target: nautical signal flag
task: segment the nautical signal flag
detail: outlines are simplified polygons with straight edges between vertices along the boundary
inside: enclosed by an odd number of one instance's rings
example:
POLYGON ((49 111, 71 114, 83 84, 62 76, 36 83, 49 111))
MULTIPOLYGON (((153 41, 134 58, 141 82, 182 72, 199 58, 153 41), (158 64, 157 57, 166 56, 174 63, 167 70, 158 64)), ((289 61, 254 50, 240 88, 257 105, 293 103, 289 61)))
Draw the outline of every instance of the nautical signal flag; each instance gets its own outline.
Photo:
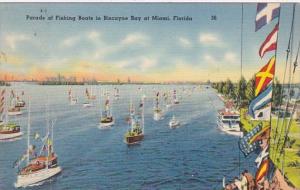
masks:
POLYGON ((255 162, 258 169, 261 165, 263 161, 264 160, 268 158, 269 154, 269 146, 266 146, 261 152, 257 158, 256 157, 255 162))
POLYGON ((267 88, 254 99, 251 102, 249 106, 248 114, 253 118, 255 119, 255 111, 259 110, 263 108, 268 104, 271 102, 272 96, 272 84, 269 84, 267 88))
POLYGON ((261 70, 256 74, 255 79, 255 96, 256 96, 264 90, 270 83, 273 79, 275 70, 275 56, 273 56, 265 66, 261 68, 261 70))
POLYGON ((262 58, 266 52, 274 50, 276 50, 277 46, 277 38, 279 27, 279 26, 277 23, 276 25, 272 31, 267 37, 263 43, 262 44, 259 50, 259 56, 262 58))
POLYGON ((256 174, 255 178, 256 184, 261 180, 262 180, 264 176, 266 176, 267 173, 269 168, 269 159, 268 158, 264 159, 261 163, 261 164, 256 173, 256 174))
POLYGON ((257 6, 257 11, 255 23, 255 31, 257 31, 265 25, 269 23, 274 19, 278 17, 279 17, 280 11, 280 3, 258 3, 257 6))
POLYGON ((260 134, 263 128, 263 127, 262 123, 260 123, 249 132, 241 138, 240 137, 239 143, 239 147, 240 149, 243 153, 246 158, 252 152, 259 149, 260 147, 260 142, 258 140, 254 140, 256 139, 258 134, 260 134))

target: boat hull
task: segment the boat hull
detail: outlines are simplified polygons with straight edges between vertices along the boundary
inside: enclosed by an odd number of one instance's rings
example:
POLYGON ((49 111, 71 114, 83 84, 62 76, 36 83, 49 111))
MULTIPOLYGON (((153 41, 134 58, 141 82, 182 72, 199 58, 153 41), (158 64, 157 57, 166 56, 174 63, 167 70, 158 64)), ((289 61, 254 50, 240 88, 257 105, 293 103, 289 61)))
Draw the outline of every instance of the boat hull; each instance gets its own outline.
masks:
POLYGON ((144 138, 144 134, 139 134, 141 135, 129 136, 125 137, 125 143, 129 145, 136 144, 143 140, 144 138))
POLYGON ((30 186, 38 183, 48 179, 60 173, 62 170, 58 165, 57 167, 51 168, 47 168, 25 175, 18 175, 17 178, 17 182, 13 185, 17 188, 30 186))
POLYGON ((14 111, 12 112, 8 112, 8 115, 11 116, 21 115, 22 113, 22 111, 14 111))
POLYGON ((114 125, 114 121, 105 123, 100 122, 99 127, 102 128, 106 128, 110 127, 114 125))
POLYGON ((77 103, 77 99, 71 99, 70 101, 70 105, 75 105, 77 103))
POLYGON ((167 109, 168 108, 172 107, 172 105, 170 104, 166 104, 167 109))
POLYGON ((242 137, 243 136, 243 132, 238 129, 232 129, 225 126, 223 125, 225 124, 219 123, 218 122, 218 126, 220 130, 230 135, 242 137))
POLYGON ((180 123, 171 123, 170 121, 169 126, 172 130, 173 129, 176 128, 180 126, 180 123))
POLYGON ((153 118, 156 122, 157 121, 161 120, 162 116, 161 112, 154 112, 153 118))
POLYGON ((92 104, 88 103, 84 103, 83 106, 85 108, 92 107, 92 104))
POLYGON ((9 140, 17 138, 22 136, 23 134, 23 132, 19 131, 21 132, 12 133, 4 134, 0 133, 0 140, 9 140))

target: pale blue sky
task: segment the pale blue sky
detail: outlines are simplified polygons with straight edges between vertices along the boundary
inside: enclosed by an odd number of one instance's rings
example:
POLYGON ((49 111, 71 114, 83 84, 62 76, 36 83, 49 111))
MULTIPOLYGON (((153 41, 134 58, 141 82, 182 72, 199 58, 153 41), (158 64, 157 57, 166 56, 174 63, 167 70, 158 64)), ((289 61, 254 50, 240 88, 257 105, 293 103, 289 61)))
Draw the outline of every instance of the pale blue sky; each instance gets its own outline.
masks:
MULTIPOLYGON (((114 80, 117 78, 126 79, 128 75, 137 80, 171 80, 225 80, 229 78, 236 80, 240 74, 240 49, 241 3, 137 3, 55 3, 0 3, 0 41, 1 39, 0 50, 7 54, 7 61, 1 66, 1 70, 24 77, 39 77, 49 76, 59 72, 68 75, 88 76, 100 79, 114 80), (27 21, 25 15, 40 16, 40 9, 47 9, 47 15, 86 16, 129 16, 133 15, 142 17, 149 16, 188 16, 192 17, 192 21, 95 21, 27 21), (212 15, 218 16, 216 21, 211 20, 212 15)), ((277 19, 255 33, 255 25, 256 3, 246 3, 244 7, 244 37, 243 58, 244 75, 248 78, 260 69, 275 52, 267 53, 262 61, 259 57, 258 50, 264 39, 276 24, 277 19)), ((282 4, 280 22, 277 66, 278 76, 281 76, 284 62, 292 16, 292 4, 282 4)), ((297 4, 295 18, 295 35, 294 39, 295 49, 299 40, 300 22, 300 8, 297 4)))

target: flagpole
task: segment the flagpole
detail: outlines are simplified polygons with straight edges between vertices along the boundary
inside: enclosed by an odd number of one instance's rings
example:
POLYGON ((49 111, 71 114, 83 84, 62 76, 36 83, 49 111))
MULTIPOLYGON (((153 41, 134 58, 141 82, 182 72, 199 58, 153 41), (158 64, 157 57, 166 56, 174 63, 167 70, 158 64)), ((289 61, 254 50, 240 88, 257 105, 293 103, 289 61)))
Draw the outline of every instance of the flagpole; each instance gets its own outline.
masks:
POLYGON ((30 121, 31 117, 30 119, 31 115, 31 104, 30 99, 29 97, 28 112, 28 117, 27 136, 28 136, 27 139, 27 166, 29 163, 29 159, 30 153, 29 154, 30 149, 29 151, 30 141, 30 121))
MULTIPOLYGON (((241 18, 241 35, 240 33, 241 41, 240 57, 240 75, 241 73, 240 80, 241 80, 243 76, 243 65, 242 67, 243 63, 243 25, 244 9, 243 4, 242 2, 241 18)), ((240 151, 238 151, 239 168, 239 174, 241 173, 240 162, 241 158, 240 157, 240 151)), ((239 93, 239 98, 240 114, 241 112, 241 105, 242 99, 241 101, 241 96, 239 93)), ((238 84, 239 86, 239 83, 238 84)), ((239 137, 240 139, 240 136, 239 137)))

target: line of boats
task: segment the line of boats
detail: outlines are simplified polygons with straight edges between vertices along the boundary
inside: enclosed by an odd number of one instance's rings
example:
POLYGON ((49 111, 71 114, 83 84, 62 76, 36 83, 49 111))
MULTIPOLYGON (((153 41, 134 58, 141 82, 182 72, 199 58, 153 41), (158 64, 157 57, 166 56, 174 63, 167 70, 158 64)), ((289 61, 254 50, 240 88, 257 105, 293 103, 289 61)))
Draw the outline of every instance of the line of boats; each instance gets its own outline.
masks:
MULTIPOLYGON (((59 174, 63 170, 58 164, 58 156, 54 153, 53 138, 53 132, 54 122, 50 123, 48 116, 46 125, 47 129, 46 135, 42 138, 36 133, 34 136, 35 142, 31 140, 31 121, 30 100, 28 106, 27 140, 27 149, 21 157, 15 161, 14 166, 18 168, 17 181, 13 184, 16 188, 29 186, 38 184, 59 174), (35 141, 41 141, 43 143, 38 155, 36 150, 35 141)), ((6 89, 2 89, 0 99, 0 141, 15 140, 23 135, 20 125, 10 121, 8 116, 14 116, 21 115, 26 104, 24 100, 17 96, 11 90, 9 98, 6 89)), ((139 104, 136 109, 130 97, 130 100, 128 122, 129 128, 124 135, 124 142, 128 145, 138 144, 144 139, 145 131, 144 113, 145 95, 140 98, 139 104)), ((112 112, 109 92, 104 93, 105 98, 103 111, 100 110, 99 128, 102 129, 113 127, 115 121, 112 112)), ((163 119, 164 110, 161 108, 159 92, 157 92, 155 98, 153 110, 153 118, 155 121, 159 121, 163 119)), ((176 94, 176 90, 173 90, 173 98, 171 101, 167 93, 164 93, 162 97, 166 104, 165 103, 166 108, 179 104, 176 94)), ((83 104, 83 108, 87 108, 93 106, 93 100, 96 100, 96 95, 91 94, 87 88, 86 91, 86 100, 83 104)), ((78 99, 73 95, 71 87, 68 92, 69 104, 74 105, 78 103, 78 99)), ((173 116, 169 123, 169 127, 173 129, 180 126, 180 122, 173 116)), ((119 99, 119 90, 115 88, 114 98, 119 99)), ((22 98, 24 94, 22 91, 22 98)))
MULTIPOLYGON (((53 130, 54 122, 50 123, 48 118, 47 120, 47 134, 42 138, 37 134, 34 135, 36 140, 40 140, 43 145, 38 154, 36 154, 36 147, 30 143, 30 128, 31 124, 30 119, 30 101, 28 107, 27 148, 25 153, 15 162, 14 166, 19 168, 19 170, 15 187, 25 187, 39 183, 51 178, 59 173, 63 170, 58 164, 58 158, 54 151, 53 142, 53 130), (26 160, 25 166, 21 167, 19 166, 26 160)), ((11 91, 9 98, 4 88, 1 92, 0 101, 0 140, 6 140, 15 139, 23 135, 20 125, 17 124, 10 121, 8 116, 13 116, 20 115, 26 104, 24 100, 11 91), (10 101, 5 101, 7 97, 10 101), (5 119, 2 118, 4 114, 5 119)), ((129 112, 127 120, 129 128, 124 135, 124 142, 128 145, 138 144, 144 139, 145 133, 144 110, 145 100, 146 96, 144 95, 140 98, 138 107, 134 105, 131 97, 130 96, 129 108, 129 112)), ((240 129, 240 113, 237 111, 227 102, 224 109, 218 110, 217 124, 221 130, 228 134, 238 136, 242 136, 242 133, 240 129)), ((163 120, 164 111, 160 102, 164 101, 166 109, 179 104, 179 101, 177 97, 176 90, 172 90, 172 99, 169 93, 163 93, 161 97, 160 92, 155 92, 153 111, 153 120, 158 121, 163 120)), ((111 128, 115 123, 111 107, 110 93, 104 91, 104 105, 100 106, 104 111, 100 110, 99 127, 101 129, 111 128)), ((87 89, 85 91, 86 99, 83 103, 84 108, 93 107, 93 102, 98 98, 87 89)), ((180 126, 180 121, 176 119, 174 113, 168 124, 171 129, 174 129, 180 126)), ((74 105, 78 103, 78 99, 73 95, 71 87, 68 92, 69 105, 74 105)), ((119 90, 115 87, 113 95, 115 99, 120 99, 119 90)), ((22 98, 24 94, 22 91, 22 98)))

